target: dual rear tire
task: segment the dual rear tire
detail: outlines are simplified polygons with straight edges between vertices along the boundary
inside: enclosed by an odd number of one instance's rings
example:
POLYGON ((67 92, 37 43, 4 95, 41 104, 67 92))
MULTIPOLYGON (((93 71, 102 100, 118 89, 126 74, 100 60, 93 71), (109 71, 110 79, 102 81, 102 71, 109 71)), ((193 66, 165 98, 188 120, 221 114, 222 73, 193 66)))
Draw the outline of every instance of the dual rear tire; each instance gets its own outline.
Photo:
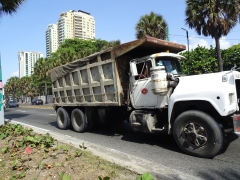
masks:
POLYGON ((59 109, 58 107, 56 114, 57 114, 56 121, 57 119, 57 124, 59 128, 64 130, 68 129, 68 128, 70 125, 70 118, 68 113, 64 108, 60 107, 59 109))
POLYGON ((73 110, 71 114, 71 124, 73 128, 76 132, 82 133, 87 130, 86 116, 85 115, 81 110, 76 108, 76 109, 73 110))
POLYGON ((90 110, 92 109, 86 109, 87 113, 87 117, 85 113, 85 112, 78 108, 73 109, 72 112, 69 113, 65 108, 61 107, 57 109, 57 123, 59 128, 65 130, 72 126, 73 129, 77 132, 82 133, 93 128, 94 124, 94 120, 92 117, 94 113, 90 110), (89 120, 86 118, 89 117, 89 120))

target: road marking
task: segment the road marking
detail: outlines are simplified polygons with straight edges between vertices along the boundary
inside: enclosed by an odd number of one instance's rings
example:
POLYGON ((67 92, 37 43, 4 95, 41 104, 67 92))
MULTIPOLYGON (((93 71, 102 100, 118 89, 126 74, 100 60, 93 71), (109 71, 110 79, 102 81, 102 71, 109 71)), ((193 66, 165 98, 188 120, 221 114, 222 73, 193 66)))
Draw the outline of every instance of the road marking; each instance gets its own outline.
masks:
POLYGON ((21 112, 27 112, 25 111, 19 110, 15 110, 21 112))
POLYGON ((52 116, 57 115, 55 114, 48 114, 52 116))
POLYGON ((73 136, 66 135, 64 136, 71 137, 73 136))
MULTIPOLYGON (((48 132, 49 132, 49 130, 41 128, 27 124, 16 121, 12 120, 9 122, 20 124, 26 127, 30 127, 34 128, 48 132)), ((8 121, 10 120, 6 119, 4 120, 8 120, 8 121)))

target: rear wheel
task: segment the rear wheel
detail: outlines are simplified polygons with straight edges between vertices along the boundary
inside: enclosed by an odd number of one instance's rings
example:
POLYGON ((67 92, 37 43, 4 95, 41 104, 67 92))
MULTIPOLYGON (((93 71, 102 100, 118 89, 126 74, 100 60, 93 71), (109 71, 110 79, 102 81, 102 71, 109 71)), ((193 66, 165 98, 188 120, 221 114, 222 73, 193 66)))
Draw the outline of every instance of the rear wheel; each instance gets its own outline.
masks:
POLYGON ((64 108, 60 107, 59 109, 58 107, 57 114, 57 118, 56 116, 58 126, 59 128, 64 130, 68 128, 70 123, 70 119, 68 114, 66 110, 64 108))
POLYGON ((224 134, 222 128, 212 117, 205 113, 200 111, 195 110, 191 110, 181 113, 177 118, 174 123, 173 128, 173 132, 174 138, 176 142, 181 149, 188 154, 200 157, 207 158, 212 158, 220 152, 223 147, 224 141, 224 134))
POLYGON ((73 128, 76 132, 80 132, 81 133, 87 130, 87 126, 85 114, 79 109, 77 109, 77 108, 73 110, 71 114, 71 123, 73 128))

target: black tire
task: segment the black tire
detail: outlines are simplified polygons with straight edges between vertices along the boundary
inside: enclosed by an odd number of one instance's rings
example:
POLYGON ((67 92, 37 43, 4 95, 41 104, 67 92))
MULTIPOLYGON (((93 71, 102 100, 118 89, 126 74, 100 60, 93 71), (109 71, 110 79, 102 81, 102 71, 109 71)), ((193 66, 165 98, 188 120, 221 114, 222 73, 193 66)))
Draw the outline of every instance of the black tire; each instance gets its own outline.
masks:
POLYGON ((173 135, 176 142, 181 149, 186 153, 190 155, 206 158, 211 158, 218 154, 222 150, 224 142, 224 133, 220 124, 219 124, 209 115, 203 112, 195 110, 191 110, 184 112, 177 117, 173 125, 173 135))
POLYGON ((57 114, 57 118, 56 116, 57 123, 59 128, 64 130, 68 129, 70 123, 70 119, 68 114, 66 110, 64 108, 60 107, 59 109, 58 107, 57 114))
POLYGON ((87 126, 85 114, 79 109, 77 108, 73 110, 71 114, 71 124, 73 128, 76 132, 82 133, 86 131, 87 130, 87 126))

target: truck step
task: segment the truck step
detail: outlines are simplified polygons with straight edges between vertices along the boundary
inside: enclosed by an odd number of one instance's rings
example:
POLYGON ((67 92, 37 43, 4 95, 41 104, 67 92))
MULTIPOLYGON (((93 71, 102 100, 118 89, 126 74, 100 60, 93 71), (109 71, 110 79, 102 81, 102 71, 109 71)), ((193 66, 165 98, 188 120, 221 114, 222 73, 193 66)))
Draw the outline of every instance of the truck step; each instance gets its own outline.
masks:
POLYGON ((151 132, 158 132, 162 131, 166 129, 166 126, 165 126, 161 128, 157 128, 153 127, 151 130, 151 132))

